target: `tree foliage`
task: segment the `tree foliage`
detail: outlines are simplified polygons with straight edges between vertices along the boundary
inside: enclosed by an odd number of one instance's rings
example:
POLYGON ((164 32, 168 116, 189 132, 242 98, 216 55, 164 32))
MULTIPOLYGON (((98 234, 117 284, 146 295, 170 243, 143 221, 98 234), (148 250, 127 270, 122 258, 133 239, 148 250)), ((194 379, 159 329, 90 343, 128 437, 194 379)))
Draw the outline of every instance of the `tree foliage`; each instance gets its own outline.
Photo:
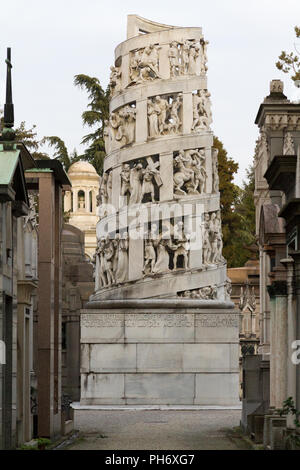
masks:
POLYGON ((76 149, 71 153, 69 153, 65 144, 63 140, 56 136, 46 136, 41 140, 41 144, 48 144, 49 146, 54 148, 54 158, 61 162, 65 170, 68 171, 69 167, 75 162, 80 160, 80 156, 77 153, 76 149))
POLYGON ((218 158, 219 188, 220 192, 220 202, 222 221, 223 243, 224 243, 223 254, 227 261, 228 267, 234 267, 243 266, 250 257, 250 252, 248 248, 255 240, 255 209, 253 196, 254 190, 254 172, 252 167, 247 172, 247 181, 243 183, 243 187, 239 188, 234 182, 234 176, 237 172, 238 168, 238 163, 228 156, 227 152, 222 143, 217 137, 214 137, 214 147, 219 149, 218 158))
POLYGON ((105 150, 103 134, 105 122, 109 117, 109 88, 104 91, 98 79, 84 74, 80 74, 74 76, 74 84, 87 92, 89 101, 87 105, 88 109, 82 113, 82 120, 84 125, 92 128, 91 132, 83 137, 82 144, 86 144, 89 146, 79 158, 89 161, 95 168, 98 173, 102 175, 103 169, 103 163, 105 155, 105 150))
MULTIPOLYGON (((278 58, 280 59, 276 62, 276 67, 280 70, 285 73, 292 73, 291 78, 293 81, 300 80, 300 59, 298 55, 293 52, 289 53, 288 54, 284 51, 283 50, 278 58)), ((294 30, 295 30, 296 37, 299 38, 300 36, 300 28, 296 26, 295 26, 294 30)))

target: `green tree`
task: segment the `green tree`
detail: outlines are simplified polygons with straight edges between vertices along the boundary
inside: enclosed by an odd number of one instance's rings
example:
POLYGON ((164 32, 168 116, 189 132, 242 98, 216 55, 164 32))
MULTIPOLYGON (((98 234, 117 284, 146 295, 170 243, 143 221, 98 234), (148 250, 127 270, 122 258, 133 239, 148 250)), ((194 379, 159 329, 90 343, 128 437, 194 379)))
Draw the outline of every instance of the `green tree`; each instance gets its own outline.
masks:
POLYGON ((256 244, 255 229, 255 212, 254 197, 255 183, 254 168, 252 165, 246 170, 247 176, 246 181, 243 181, 243 185, 239 192, 237 200, 235 204, 235 212, 239 218, 239 226, 234 237, 235 266, 243 266, 252 255, 250 248, 251 247, 256 244))
POLYGON ((232 249, 233 245, 233 239, 239 225, 239 218, 234 210, 236 201, 239 193, 239 188, 234 183, 234 176, 237 172, 238 168, 238 163, 231 158, 229 158, 227 152, 222 143, 217 137, 214 137, 213 147, 218 149, 218 168, 219 180, 220 204, 222 221, 223 243, 223 254, 227 261, 229 267, 235 266, 235 254, 232 249))
MULTIPOLYGON (((276 62, 276 67, 280 70, 285 73, 292 73, 291 78, 293 81, 300 80, 300 59, 297 54, 293 53, 294 52, 288 53, 284 52, 283 50, 278 58, 280 59, 276 62)), ((295 26, 294 30, 295 30, 296 37, 299 38, 300 36, 300 28, 296 26, 295 26)))
POLYGON ((76 149, 71 153, 69 153, 65 144, 63 140, 56 136, 47 136, 42 139, 41 144, 48 144, 49 146, 54 148, 54 158, 61 162, 65 170, 68 171, 69 167, 75 162, 80 160, 80 156, 77 153, 76 149))
POLYGON ((103 134, 105 122, 109 117, 109 88, 104 91, 100 84, 100 82, 97 78, 82 74, 74 76, 74 84, 87 92, 89 101, 87 105, 88 109, 82 113, 83 124, 93 129, 91 132, 83 137, 82 144, 86 144, 89 146, 79 158, 89 161, 95 168, 98 173, 102 175, 103 169, 103 163, 105 155, 105 150, 103 134))
MULTIPOLYGON (((17 142, 21 142, 27 147, 34 159, 46 159, 51 158, 45 153, 40 151, 40 142, 37 138, 36 125, 34 125, 27 130, 25 121, 22 121, 19 126, 15 130, 15 139, 17 142)), ((3 110, 0 110, 0 132, 1 134, 4 125, 3 110)))
POLYGON ((40 150, 40 146, 43 144, 37 138, 36 125, 34 125, 30 128, 26 130, 26 124, 23 120, 20 125, 15 129, 16 137, 16 141, 22 142, 28 149, 34 159, 48 159, 50 158, 48 154, 40 150))
POLYGON ((228 156, 227 152, 222 143, 217 137, 214 137, 214 147, 218 149, 218 166, 220 199, 220 204, 222 220, 223 244, 224 242, 223 253, 229 267, 236 267, 243 266, 247 260, 251 257, 251 252, 249 248, 255 241, 255 209, 253 196, 255 183, 254 176, 254 170, 251 166, 247 171, 247 179, 241 188, 234 183, 234 176, 238 170, 238 163, 228 156))

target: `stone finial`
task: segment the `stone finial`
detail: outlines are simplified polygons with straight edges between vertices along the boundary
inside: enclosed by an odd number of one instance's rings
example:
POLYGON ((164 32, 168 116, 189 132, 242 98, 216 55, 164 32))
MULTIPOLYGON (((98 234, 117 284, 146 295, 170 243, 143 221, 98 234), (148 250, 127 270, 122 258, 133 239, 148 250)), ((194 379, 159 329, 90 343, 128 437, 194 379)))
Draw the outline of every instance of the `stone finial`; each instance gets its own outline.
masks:
POLYGON ((278 79, 275 79, 270 82, 270 93, 283 93, 283 91, 284 85, 282 81, 278 79))

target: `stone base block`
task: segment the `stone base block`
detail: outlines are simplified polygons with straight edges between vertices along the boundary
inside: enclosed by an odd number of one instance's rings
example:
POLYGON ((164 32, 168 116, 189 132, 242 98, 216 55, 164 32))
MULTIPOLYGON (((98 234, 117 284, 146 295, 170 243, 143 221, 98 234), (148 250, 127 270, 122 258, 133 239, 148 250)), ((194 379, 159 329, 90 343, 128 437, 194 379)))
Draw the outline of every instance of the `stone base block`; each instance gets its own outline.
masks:
POLYGON ((238 349, 239 313, 233 310, 231 303, 223 303, 215 301, 154 299, 149 300, 98 302, 96 306, 92 303, 81 313, 81 405, 149 405, 153 404, 172 405, 192 405, 235 406, 239 405, 239 374, 238 349))

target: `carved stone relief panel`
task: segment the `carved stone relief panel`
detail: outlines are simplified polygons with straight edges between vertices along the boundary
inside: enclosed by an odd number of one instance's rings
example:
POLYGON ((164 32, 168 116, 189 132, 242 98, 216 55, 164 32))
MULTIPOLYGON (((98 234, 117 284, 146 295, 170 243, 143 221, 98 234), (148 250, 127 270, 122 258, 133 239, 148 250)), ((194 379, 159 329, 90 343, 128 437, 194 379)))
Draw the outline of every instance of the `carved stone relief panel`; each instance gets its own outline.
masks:
POLYGON ((111 113, 109 121, 110 135, 111 142, 113 147, 119 148, 132 143, 135 141, 136 115, 136 110, 135 103, 132 103, 120 108, 117 110, 111 113))
POLYGON ((148 105, 147 109, 148 119, 148 134, 150 138, 153 138, 165 135, 172 135, 181 133, 182 129, 182 92, 174 95, 159 95, 148 99, 148 105))
POLYGON ((204 213, 203 219, 202 230, 202 247, 203 265, 213 265, 225 261, 222 255, 223 245, 223 240, 221 222, 220 211, 213 212, 208 212, 204 213))
POLYGON ((192 132, 196 132, 206 130, 210 130, 210 125, 212 122, 211 104, 210 97, 210 93, 206 89, 202 89, 192 94, 193 117, 193 121, 191 129, 192 132))
POLYGON ((138 49, 130 53, 130 71, 129 69, 130 81, 129 86, 135 85, 161 78, 159 72, 159 53, 160 45, 151 44, 144 48, 138 49))
POLYGON ((196 195, 205 193, 206 187, 206 181, 207 175, 205 167, 205 151, 204 147, 199 149, 193 149, 183 150, 174 153, 173 165, 174 169, 173 181, 174 185, 174 195, 178 197, 189 195, 196 195))
POLYGON ((122 205, 135 204, 146 202, 155 202, 159 200, 159 188, 163 185, 160 175, 159 167, 160 165, 158 155, 150 157, 151 156, 128 163, 123 163, 120 175, 121 181, 120 190, 120 194, 125 200, 122 205))

